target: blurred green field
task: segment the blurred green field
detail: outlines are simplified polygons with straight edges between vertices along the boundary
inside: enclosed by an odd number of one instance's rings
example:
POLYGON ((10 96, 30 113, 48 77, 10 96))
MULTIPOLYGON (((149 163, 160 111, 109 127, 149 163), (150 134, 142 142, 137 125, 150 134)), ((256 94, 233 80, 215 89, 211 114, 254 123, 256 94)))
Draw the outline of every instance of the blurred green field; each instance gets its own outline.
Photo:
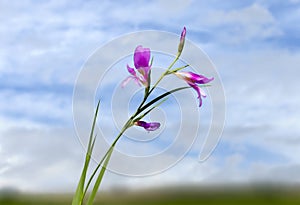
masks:
MULTIPOLYGON (((233 188, 227 187, 219 188, 179 187, 180 188, 156 189, 131 192, 124 190, 119 190, 111 192, 103 192, 99 193, 97 200, 95 204, 104 205, 179 205, 183 204, 192 205, 205 204, 209 205, 224 204, 230 205, 239 204, 259 205, 263 204, 278 205, 276 204, 299 205, 300 203, 300 188, 272 187, 255 187, 241 188, 237 187, 233 188)), ((72 194, 32 194, 10 193, 5 194, 0 194, 0 205, 64 205, 71 204, 72 194)))

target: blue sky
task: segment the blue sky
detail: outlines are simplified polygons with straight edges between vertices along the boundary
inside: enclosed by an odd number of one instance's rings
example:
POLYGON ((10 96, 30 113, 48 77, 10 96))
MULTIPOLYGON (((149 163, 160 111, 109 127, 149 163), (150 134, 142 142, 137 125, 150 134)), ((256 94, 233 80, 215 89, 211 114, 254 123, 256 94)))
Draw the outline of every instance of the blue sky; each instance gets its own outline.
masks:
POLYGON ((279 1, 253 0, 236 1, 134 1, 130 2, 118 1, 85 1, 81 0, 69 1, 16 1, 2 0, 0 4, 0 174, 0 188, 11 187, 26 191, 60 191, 73 190, 78 179, 83 160, 84 152, 77 138, 73 123, 72 108, 73 89, 78 75, 84 63, 97 48, 124 34, 145 30, 157 30, 180 34, 182 27, 187 26, 187 38, 206 52, 213 62, 221 77, 226 95, 226 123, 221 140, 210 158, 204 162, 198 163, 198 151, 201 146, 201 139, 196 141, 188 155, 172 168, 162 173, 150 177, 134 178, 108 172, 104 181, 104 187, 124 186, 128 187, 166 184, 197 183, 201 184, 265 182, 300 183, 300 120, 299 74, 300 56, 300 0, 279 1))

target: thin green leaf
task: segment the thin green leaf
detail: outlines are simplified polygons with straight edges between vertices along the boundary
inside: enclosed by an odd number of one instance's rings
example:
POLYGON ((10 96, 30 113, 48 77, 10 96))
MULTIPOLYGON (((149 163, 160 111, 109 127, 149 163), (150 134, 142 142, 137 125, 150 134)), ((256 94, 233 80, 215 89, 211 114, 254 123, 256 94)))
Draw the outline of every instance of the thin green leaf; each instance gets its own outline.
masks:
POLYGON ((109 152, 102 167, 95 183, 92 191, 87 202, 87 205, 92 205, 96 196, 98 190, 104 175, 106 170, 107 165, 110 159, 114 147, 111 148, 109 152))
POLYGON ((167 74, 171 74, 183 69, 189 66, 190 65, 187 65, 180 67, 167 72, 167 74))
POLYGON ((90 184, 91 184, 92 181, 97 172, 101 165, 108 155, 115 145, 122 135, 126 129, 132 126, 131 120, 128 120, 122 129, 122 130, 114 141, 111 146, 100 161, 97 166, 94 170, 89 179, 85 188, 83 196, 84 195, 86 194, 90 184))
POLYGON ((99 101, 95 112, 93 122, 89 139, 88 146, 85 159, 84 165, 79 182, 74 196, 72 201, 72 205, 81 205, 83 201, 84 195, 84 187, 86 176, 87 171, 91 157, 91 156, 94 146, 96 138, 97 137, 93 137, 94 135, 94 130, 99 109, 100 101, 99 101))
POLYGON ((164 99, 160 101, 160 102, 155 105, 150 109, 135 119, 134 122, 138 121, 142 119, 144 117, 154 109, 159 106, 167 100, 167 98, 164 99))
POLYGON ((139 111, 139 113, 140 113, 153 104, 163 98, 177 91, 189 88, 191 87, 179 87, 181 88, 177 88, 170 91, 166 92, 163 94, 157 97, 142 107, 141 108, 139 111))

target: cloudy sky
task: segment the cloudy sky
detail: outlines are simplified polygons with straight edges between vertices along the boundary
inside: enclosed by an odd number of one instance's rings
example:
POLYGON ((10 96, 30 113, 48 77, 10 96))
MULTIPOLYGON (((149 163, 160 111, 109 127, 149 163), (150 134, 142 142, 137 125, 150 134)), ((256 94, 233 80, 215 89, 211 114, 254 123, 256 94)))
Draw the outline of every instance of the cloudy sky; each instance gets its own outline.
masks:
MULTIPOLYGON (((269 182, 270 183, 300 183, 300 108, 299 83, 300 47, 300 1, 296 0, 283 1, 249 0, 217 1, 134 1, 130 2, 118 1, 85 1, 81 0, 69 1, 22 1, 0 0, 0 7, 0 180, 0 188, 11 187, 26 191, 73 191, 79 177, 84 157, 84 150, 77 136, 72 114, 73 92, 77 77, 88 58, 100 47, 125 34, 146 30, 156 30, 180 34, 183 26, 187 26, 187 38, 207 53, 214 64, 223 83, 226 97, 226 122, 221 139, 217 147, 206 161, 199 162, 199 152, 202 140, 198 139, 183 160, 164 172, 148 177, 134 177, 108 172, 104 181, 104 188, 119 186, 132 187, 168 184, 196 184, 269 182)), ((147 148, 140 148, 148 154, 159 152, 161 142, 147 148)), ((126 147, 134 147, 134 141, 125 140, 120 148, 123 152, 127 152, 126 147)), ((125 68, 127 62, 132 65, 129 58, 119 62, 124 64, 124 72, 119 75, 127 75, 125 68)), ((115 77, 108 80, 108 84, 114 81, 119 84, 121 79, 115 77)), ((200 112, 205 112, 209 107, 209 98, 200 112)), ((81 126, 89 126, 90 121, 81 122, 81 126)), ((102 91, 103 98, 111 92, 102 91)), ((81 112, 85 113, 83 105, 81 112)), ((149 137, 151 133, 144 133, 149 137)), ((111 126, 108 122, 106 128, 111 126)))

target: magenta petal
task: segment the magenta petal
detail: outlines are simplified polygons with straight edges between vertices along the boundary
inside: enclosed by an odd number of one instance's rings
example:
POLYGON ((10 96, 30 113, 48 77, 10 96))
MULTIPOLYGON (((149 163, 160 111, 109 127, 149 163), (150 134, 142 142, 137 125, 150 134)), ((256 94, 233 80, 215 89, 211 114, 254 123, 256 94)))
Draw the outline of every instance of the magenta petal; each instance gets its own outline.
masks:
POLYGON ((148 123, 144 121, 137 121, 135 124, 138 126, 140 126, 147 130, 148 131, 154 131, 160 127, 160 123, 156 122, 152 122, 148 123))
POLYGON ((149 67, 150 55, 151 55, 150 53, 150 49, 148 48, 144 48, 140 45, 141 46, 136 47, 134 55, 134 64, 136 69, 138 69, 142 67, 147 68, 145 67, 149 67))
POLYGON ((127 69, 128 71, 131 75, 136 76, 136 72, 135 72, 134 68, 132 68, 128 65, 127 64, 127 69))
POLYGON ((189 83, 190 86, 195 90, 196 90, 196 91, 198 95, 199 103, 199 107, 203 106, 202 105, 202 100, 201 96, 206 97, 205 93, 204 95, 202 95, 201 90, 202 89, 195 84, 193 84, 189 83))
POLYGON ((196 76, 194 78, 194 82, 198 83, 199 84, 205 84, 210 82, 215 79, 212 77, 213 78, 208 78, 202 75, 195 74, 196 76))
POLYGON ((197 74, 192 72, 176 72, 180 75, 178 76, 182 78, 186 81, 191 83, 204 84, 208 83, 213 80, 215 79, 213 78, 208 78, 202 75, 197 74))
POLYGON ((197 92, 199 101, 199 107, 201 107, 202 103, 202 97, 206 97, 206 95, 204 91, 197 85, 200 84, 205 84, 213 80, 215 78, 208 78, 202 75, 197 74, 192 72, 185 72, 181 71, 183 72, 176 72, 175 75, 184 80, 197 92))
POLYGON ((149 74, 151 67, 149 64, 150 58, 151 53, 149 48, 143 48, 141 45, 136 47, 134 55, 134 63, 135 69, 127 65, 127 69, 130 74, 132 75, 131 78, 126 78, 122 84, 122 88, 123 87, 127 84, 130 79, 134 79, 136 83, 140 85, 142 84, 146 87, 150 86, 149 85, 149 74), (138 73, 135 72, 138 71, 138 73))

